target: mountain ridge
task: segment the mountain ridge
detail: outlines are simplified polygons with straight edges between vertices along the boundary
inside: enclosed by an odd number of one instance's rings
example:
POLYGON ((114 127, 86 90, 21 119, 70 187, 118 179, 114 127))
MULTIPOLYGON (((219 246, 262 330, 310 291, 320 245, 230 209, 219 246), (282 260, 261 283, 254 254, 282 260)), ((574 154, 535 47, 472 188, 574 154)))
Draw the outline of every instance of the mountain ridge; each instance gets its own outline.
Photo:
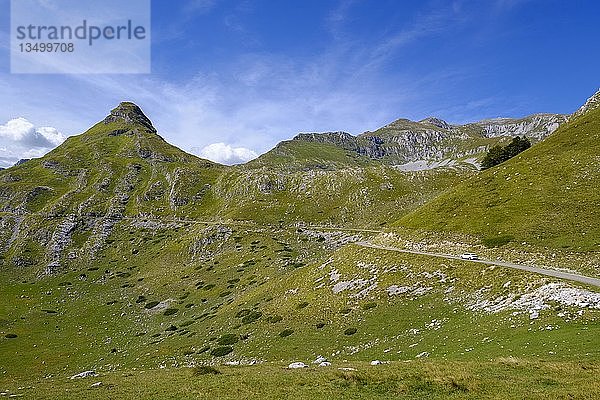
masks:
POLYGON ((330 144, 386 164, 397 165, 417 162, 438 163, 442 161, 461 161, 467 158, 481 158, 485 150, 497 144, 505 142, 516 136, 525 136, 536 142, 544 139, 553 133, 561 123, 566 122, 567 116, 560 114, 537 113, 523 118, 497 118, 459 125, 451 125, 437 117, 430 117, 417 122, 406 119, 398 119, 374 131, 369 131, 355 136, 345 132, 300 133, 291 140, 330 144))

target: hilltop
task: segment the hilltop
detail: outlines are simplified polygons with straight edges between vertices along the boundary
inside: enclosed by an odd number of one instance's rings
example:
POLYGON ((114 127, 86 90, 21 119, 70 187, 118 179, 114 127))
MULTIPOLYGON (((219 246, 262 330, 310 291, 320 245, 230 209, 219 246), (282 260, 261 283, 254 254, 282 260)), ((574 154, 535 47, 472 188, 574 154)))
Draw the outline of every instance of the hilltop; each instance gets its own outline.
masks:
POLYGON ((513 159, 481 173, 453 188, 426 205, 399 220, 398 225, 422 230, 459 232, 476 236, 490 243, 525 242, 539 246, 580 251, 600 251, 600 217, 599 211, 600 197, 596 188, 600 185, 599 162, 600 124, 599 91, 592 98, 551 136, 513 159))
POLYGON ((517 119, 501 118, 460 125, 452 125, 438 118, 430 117, 418 122, 403 119, 399 119, 373 132, 368 132, 355 136, 345 132, 301 133, 289 141, 283 142, 257 160, 250 162, 250 165, 291 165, 310 166, 309 162, 318 167, 353 165, 364 165, 374 161, 388 165, 394 165, 407 170, 416 170, 432 169, 438 166, 477 166, 487 148, 506 142, 517 136, 524 136, 535 142, 541 141, 550 135, 568 118, 564 115, 554 114, 537 114, 517 119))

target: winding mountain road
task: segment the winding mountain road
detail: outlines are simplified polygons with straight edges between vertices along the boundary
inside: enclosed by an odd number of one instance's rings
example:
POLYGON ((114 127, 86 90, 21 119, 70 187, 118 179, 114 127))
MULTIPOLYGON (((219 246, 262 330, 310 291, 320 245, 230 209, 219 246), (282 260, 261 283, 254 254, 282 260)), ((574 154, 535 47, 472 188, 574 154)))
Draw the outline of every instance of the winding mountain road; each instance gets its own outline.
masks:
POLYGON ((418 251, 409 250, 393 247, 373 244, 373 243, 363 241, 354 243, 359 246, 382 250, 421 255, 436 257, 440 258, 451 259, 488 265, 493 265, 521 270, 548 276, 582 283, 598 287, 600 287, 600 279, 571 273, 563 272, 556 270, 540 268, 526 265, 500 261, 482 260, 464 260, 459 256, 437 253, 418 251))

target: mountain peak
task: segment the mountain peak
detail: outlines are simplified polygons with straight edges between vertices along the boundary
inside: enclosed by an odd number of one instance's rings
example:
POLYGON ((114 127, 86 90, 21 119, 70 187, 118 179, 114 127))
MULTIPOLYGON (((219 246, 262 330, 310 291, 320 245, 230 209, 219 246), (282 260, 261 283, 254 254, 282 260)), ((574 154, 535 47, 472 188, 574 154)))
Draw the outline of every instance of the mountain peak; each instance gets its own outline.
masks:
POLYGON ((595 109, 600 108, 600 89, 586 101, 583 106, 578 109, 573 115, 573 117, 579 116, 584 114, 590 111, 595 109))
POLYGON ((113 109, 109 115, 102 121, 106 124, 114 122, 124 122, 128 124, 137 124, 142 126, 155 133, 156 131, 150 120, 143 112, 139 106, 131 102, 121 102, 117 107, 113 109))
POLYGON ((450 125, 445 121, 436 117, 428 117, 418 122, 423 123, 428 123, 437 127, 444 129, 449 129, 450 125))

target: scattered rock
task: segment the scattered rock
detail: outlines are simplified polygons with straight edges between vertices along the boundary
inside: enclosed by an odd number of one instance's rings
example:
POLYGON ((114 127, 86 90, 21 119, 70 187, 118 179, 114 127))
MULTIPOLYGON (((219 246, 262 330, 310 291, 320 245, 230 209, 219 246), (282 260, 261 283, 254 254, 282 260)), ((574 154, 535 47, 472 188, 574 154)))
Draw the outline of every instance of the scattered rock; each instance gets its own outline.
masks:
POLYGON ((294 362, 288 365, 288 369, 296 369, 306 368, 310 367, 302 362, 294 362))
POLYGON ((91 387, 98 387, 102 385, 102 382, 98 381, 100 382, 96 382, 91 385, 91 387))
POLYGON ((379 360, 374 360, 370 362, 370 365, 375 366, 375 365, 379 365, 383 364, 383 362, 379 360))
POLYGON ((325 361, 318 364, 319 367, 325 367, 333 365, 330 363, 331 362, 325 361))
POLYGON ((313 364, 318 364, 328 361, 326 358, 320 355, 314 360, 316 361, 313 361, 313 364))
POLYGON ((94 371, 90 370, 89 371, 85 371, 75 375, 71 376, 70 379, 76 379, 80 378, 95 377, 99 375, 94 371))

